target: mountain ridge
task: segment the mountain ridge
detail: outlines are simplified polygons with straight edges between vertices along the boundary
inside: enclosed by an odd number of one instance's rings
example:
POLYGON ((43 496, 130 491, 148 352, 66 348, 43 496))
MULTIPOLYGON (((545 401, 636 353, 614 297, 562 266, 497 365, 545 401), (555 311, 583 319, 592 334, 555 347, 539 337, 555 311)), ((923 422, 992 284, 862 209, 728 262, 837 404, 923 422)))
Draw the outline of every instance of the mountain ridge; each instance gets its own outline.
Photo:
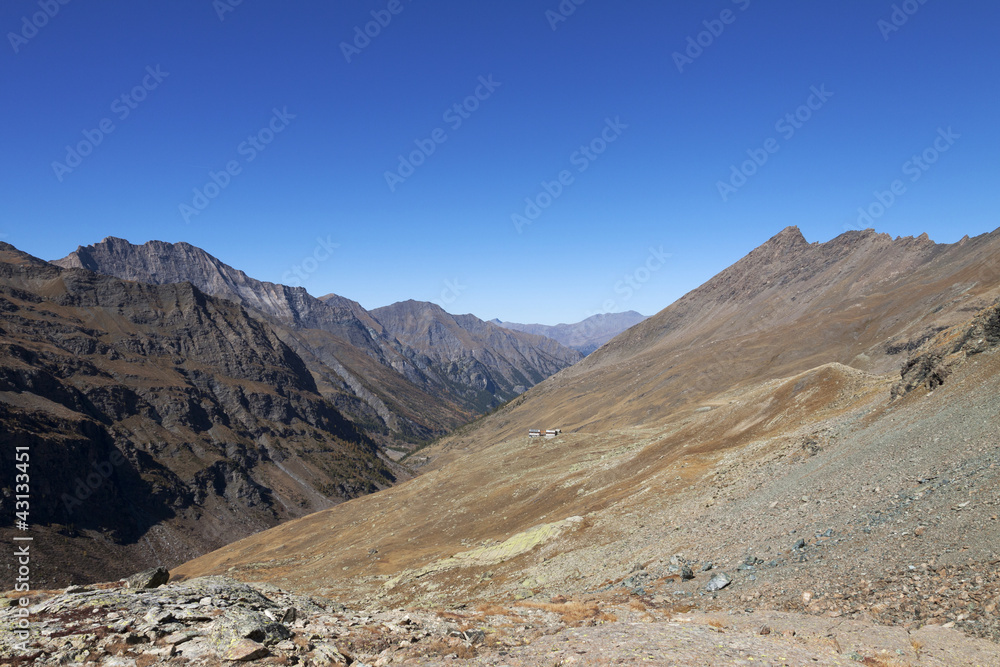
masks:
POLYGON ((635 311, 627 311, 620 313, 604 313, 591 316, 578 323, 570 324, 561 323, 556 325, 526 324, 500 321, 498 318, 490 321, 502 327, 548 337, 582 353, 586 356, 622 332, 648 318, 635 311))
POLYGON ((582 355, 547 337, 508 330, 469 314, 452 316, 434 303, 409 300, 372 310, 372 314, 413 353, 411 357, 418 367, 430 369, 440 381, 469 387, 468 400, 482 410, 491 409, 504 402, 512 399, 545 378, 579 361, 582 355))

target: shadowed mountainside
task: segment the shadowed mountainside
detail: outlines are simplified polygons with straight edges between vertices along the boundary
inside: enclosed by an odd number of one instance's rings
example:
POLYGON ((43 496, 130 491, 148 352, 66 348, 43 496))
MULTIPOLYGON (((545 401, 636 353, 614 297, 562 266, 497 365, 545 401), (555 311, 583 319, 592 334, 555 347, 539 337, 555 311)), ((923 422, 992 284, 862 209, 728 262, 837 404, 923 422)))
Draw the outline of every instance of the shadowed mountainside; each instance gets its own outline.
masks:
POLYGON ((144 565, 173 564, 275 524, 387 486, 396 481, 395 473, 380 459, 376 445, 321 396, 305 364, 276 334, 237 304, 208 296, 189 283, 154 285, 125 281, 79 269, 61 269, 0 243, 0 419, 3 423, 0 482, 8 499, 14 487, 14 447, 23 445, 30 452, 31 490, 30 526, 45 546, 31 562, 35 585, 100 580, 129 573, 144 565))
POLYGON ((439 385, 409 361, 401 344, 356 302, 332 294, 317 300, 304 289, 255 280, 202 250, 187 243, 149 242, 139 246, 111 236, 99 243, 82 247, 53 264, 65 267, 78 267, 124 279, 155 284, 190 282, 204 292, 242 304, 267 322, 304 360, 316 378, 320 391, 382 446, 404 448, 440 435, 472 417, 450 396, 441 394, 439 385))

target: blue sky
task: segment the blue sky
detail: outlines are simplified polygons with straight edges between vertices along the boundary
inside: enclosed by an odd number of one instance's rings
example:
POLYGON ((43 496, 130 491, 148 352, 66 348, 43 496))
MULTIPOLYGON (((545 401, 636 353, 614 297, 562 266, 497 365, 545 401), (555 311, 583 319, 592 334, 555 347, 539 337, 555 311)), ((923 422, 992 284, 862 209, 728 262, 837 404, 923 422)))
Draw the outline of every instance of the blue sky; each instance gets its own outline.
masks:
POLYGON ((316 296, 335 291, 371 308, 410 298, 438 302, 451 312, 523 322, 574 322, 597 312, 631 310, 654 314, 788 225, 799 225, 809 241, 826 241, 851 228, 873 227, 896 236, 928 234, 941 243, 997 229, 1000 80, 999 4, 987 0, 817 3, 786 0, 717 0, 695 3, 515 0, 505 2, 384 0, 292 3, 195 0, 92 3, 73 0, 7 0, 0 8, 0 83, 5 121, 0 128, 0 233, 5 241, 48 260, 113 234, 137 243, 153 239, 190 242, 260 279, 303 285, 316 296))

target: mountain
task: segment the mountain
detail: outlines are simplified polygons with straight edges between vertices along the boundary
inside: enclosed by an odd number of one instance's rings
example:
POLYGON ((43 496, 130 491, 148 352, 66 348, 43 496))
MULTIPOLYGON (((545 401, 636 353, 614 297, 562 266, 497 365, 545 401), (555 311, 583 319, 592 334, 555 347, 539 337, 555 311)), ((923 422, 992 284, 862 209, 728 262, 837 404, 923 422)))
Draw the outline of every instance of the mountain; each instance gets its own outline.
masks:
MULTIPOLYGON (((273 525, 394 484, 397 472, 380 458, 377 446, 322 396, 303 360, 270 328, 237 303, 209 296, 190 283, 155 285, 127 281, 81 269, 62 269, 0 243, 0 460, 0 488, 9 503, 15 486, 15 451, 27 452, 30 484, 29 525, 41 548, 32 556, 32 585, 38 587, 98 580, 130 573, 146 565, 174 564, 273 525)), ((10 535, 13 516, 5 512, 0 533, 10 535)), ((10 569, 2 585, 13 588, 10 569)))
MULTIPOLYGON (((975 635, 1000 641, 997 525, 1000 460, 997 437, 1000 407, 1000 231, 952 244, 935 244, 926 237, 896 239, 870 230, 845 234, 826 243, 808 243, 797 228, 788 228, 685 297, 494 412, 423 450, 429 460, 422 475, 392 488, 291 522, 185 564, 177 571, 180 578, 225 573, 370 608, 433 608, 472 627, 490 627, 495 647, 528 640, 513 627, 544 635, 559 615, 566 625, 599 623, 627 628, 702 611, 725 628, 751 611, 780 614, 789 633, 832 618, 840 631, 875 631, 874 622, 902 627, 918 636, 975 635), (554 439, 528 438, 528 428, 562 428, 554 439)), ((916 665, 920 644, 898 650, 916 665)))
POLYGON ((198 248, 185 243, 149 242, 140 246, 110 236, 98 244, 82 247, 53 264, 68 268, 80 268, 124 279, 154 284, 191 283, 206 293, 238 303, 257 313, 304 359, 322 391, 338 408, 384 446, 406 449, 416 443, 438 436, 466 421, 471 415, 454 397, 441 392, 441 385, 413 364, 398 341, 357 302, 332 294, 317 300, 303 289, 256 280, 198 248))
POLYGON ((549 337, 566 346, 588 355, 616 336, 648 318, 635 311, 628 311, 621 313, 610 313, 594 315, 576 324, 559 324, 554 326, 535 324, 521 324, 510 322, 503 322, 498 319, 491 321, 504 328, 549 337))
POLYGON ((448 387, 451 394, 460 396, 468 407, 477 412, 483 412, 513 398, 550 376, 580 360, 582 355, 546 337, 507 330, 469 315, 450 315, 435 304, 410 300, 373 310, 372 315, 398 340, 406 347, 408 356, 414 364, 448 387))

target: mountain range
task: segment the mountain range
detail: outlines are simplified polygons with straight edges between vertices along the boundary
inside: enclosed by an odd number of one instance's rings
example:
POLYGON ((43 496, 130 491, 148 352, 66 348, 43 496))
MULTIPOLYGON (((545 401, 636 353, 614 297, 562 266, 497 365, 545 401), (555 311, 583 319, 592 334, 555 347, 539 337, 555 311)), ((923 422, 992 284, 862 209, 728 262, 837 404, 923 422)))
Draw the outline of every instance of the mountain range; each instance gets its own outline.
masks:
POLYGON ((504 328, 549 337, 585 355, 589 354, 619 334, 648 318, 635 311, 628 311, 621 313, 604 313, 591 316, 576 324, 560 324, 556 325, 524 324, 502 321, 497 319, 491 321, 504 328))
POLYGON ((286 343, 302 356, 324 395, 374 439, 389 448, 404 452, 452 429, 473 416, 497 406, 547 376, 579 360, 579 354, 540 338, 519 334, 504 337, 494 332, 495 341, 503 346, 483 356, 487 344, 476 338, 492 327, 472 316, 451 317, 431 303, 410 303, 409 312, 424 310, 431 319, 452 319, 452 332, 465 331, 443 343, 441 348, 432 352, 416 331, 408 331, 392 306, 379 310, 397 328, 388 331, 381 320, 352 300, 333 294, 315 298, 302 288, 258 281, 190 244, 153 241, 138 246, 112 236, 97 244, 81 247, 55 264, 152 284, 191 283, 206 293, 240 303, 270 325, 286 343))

